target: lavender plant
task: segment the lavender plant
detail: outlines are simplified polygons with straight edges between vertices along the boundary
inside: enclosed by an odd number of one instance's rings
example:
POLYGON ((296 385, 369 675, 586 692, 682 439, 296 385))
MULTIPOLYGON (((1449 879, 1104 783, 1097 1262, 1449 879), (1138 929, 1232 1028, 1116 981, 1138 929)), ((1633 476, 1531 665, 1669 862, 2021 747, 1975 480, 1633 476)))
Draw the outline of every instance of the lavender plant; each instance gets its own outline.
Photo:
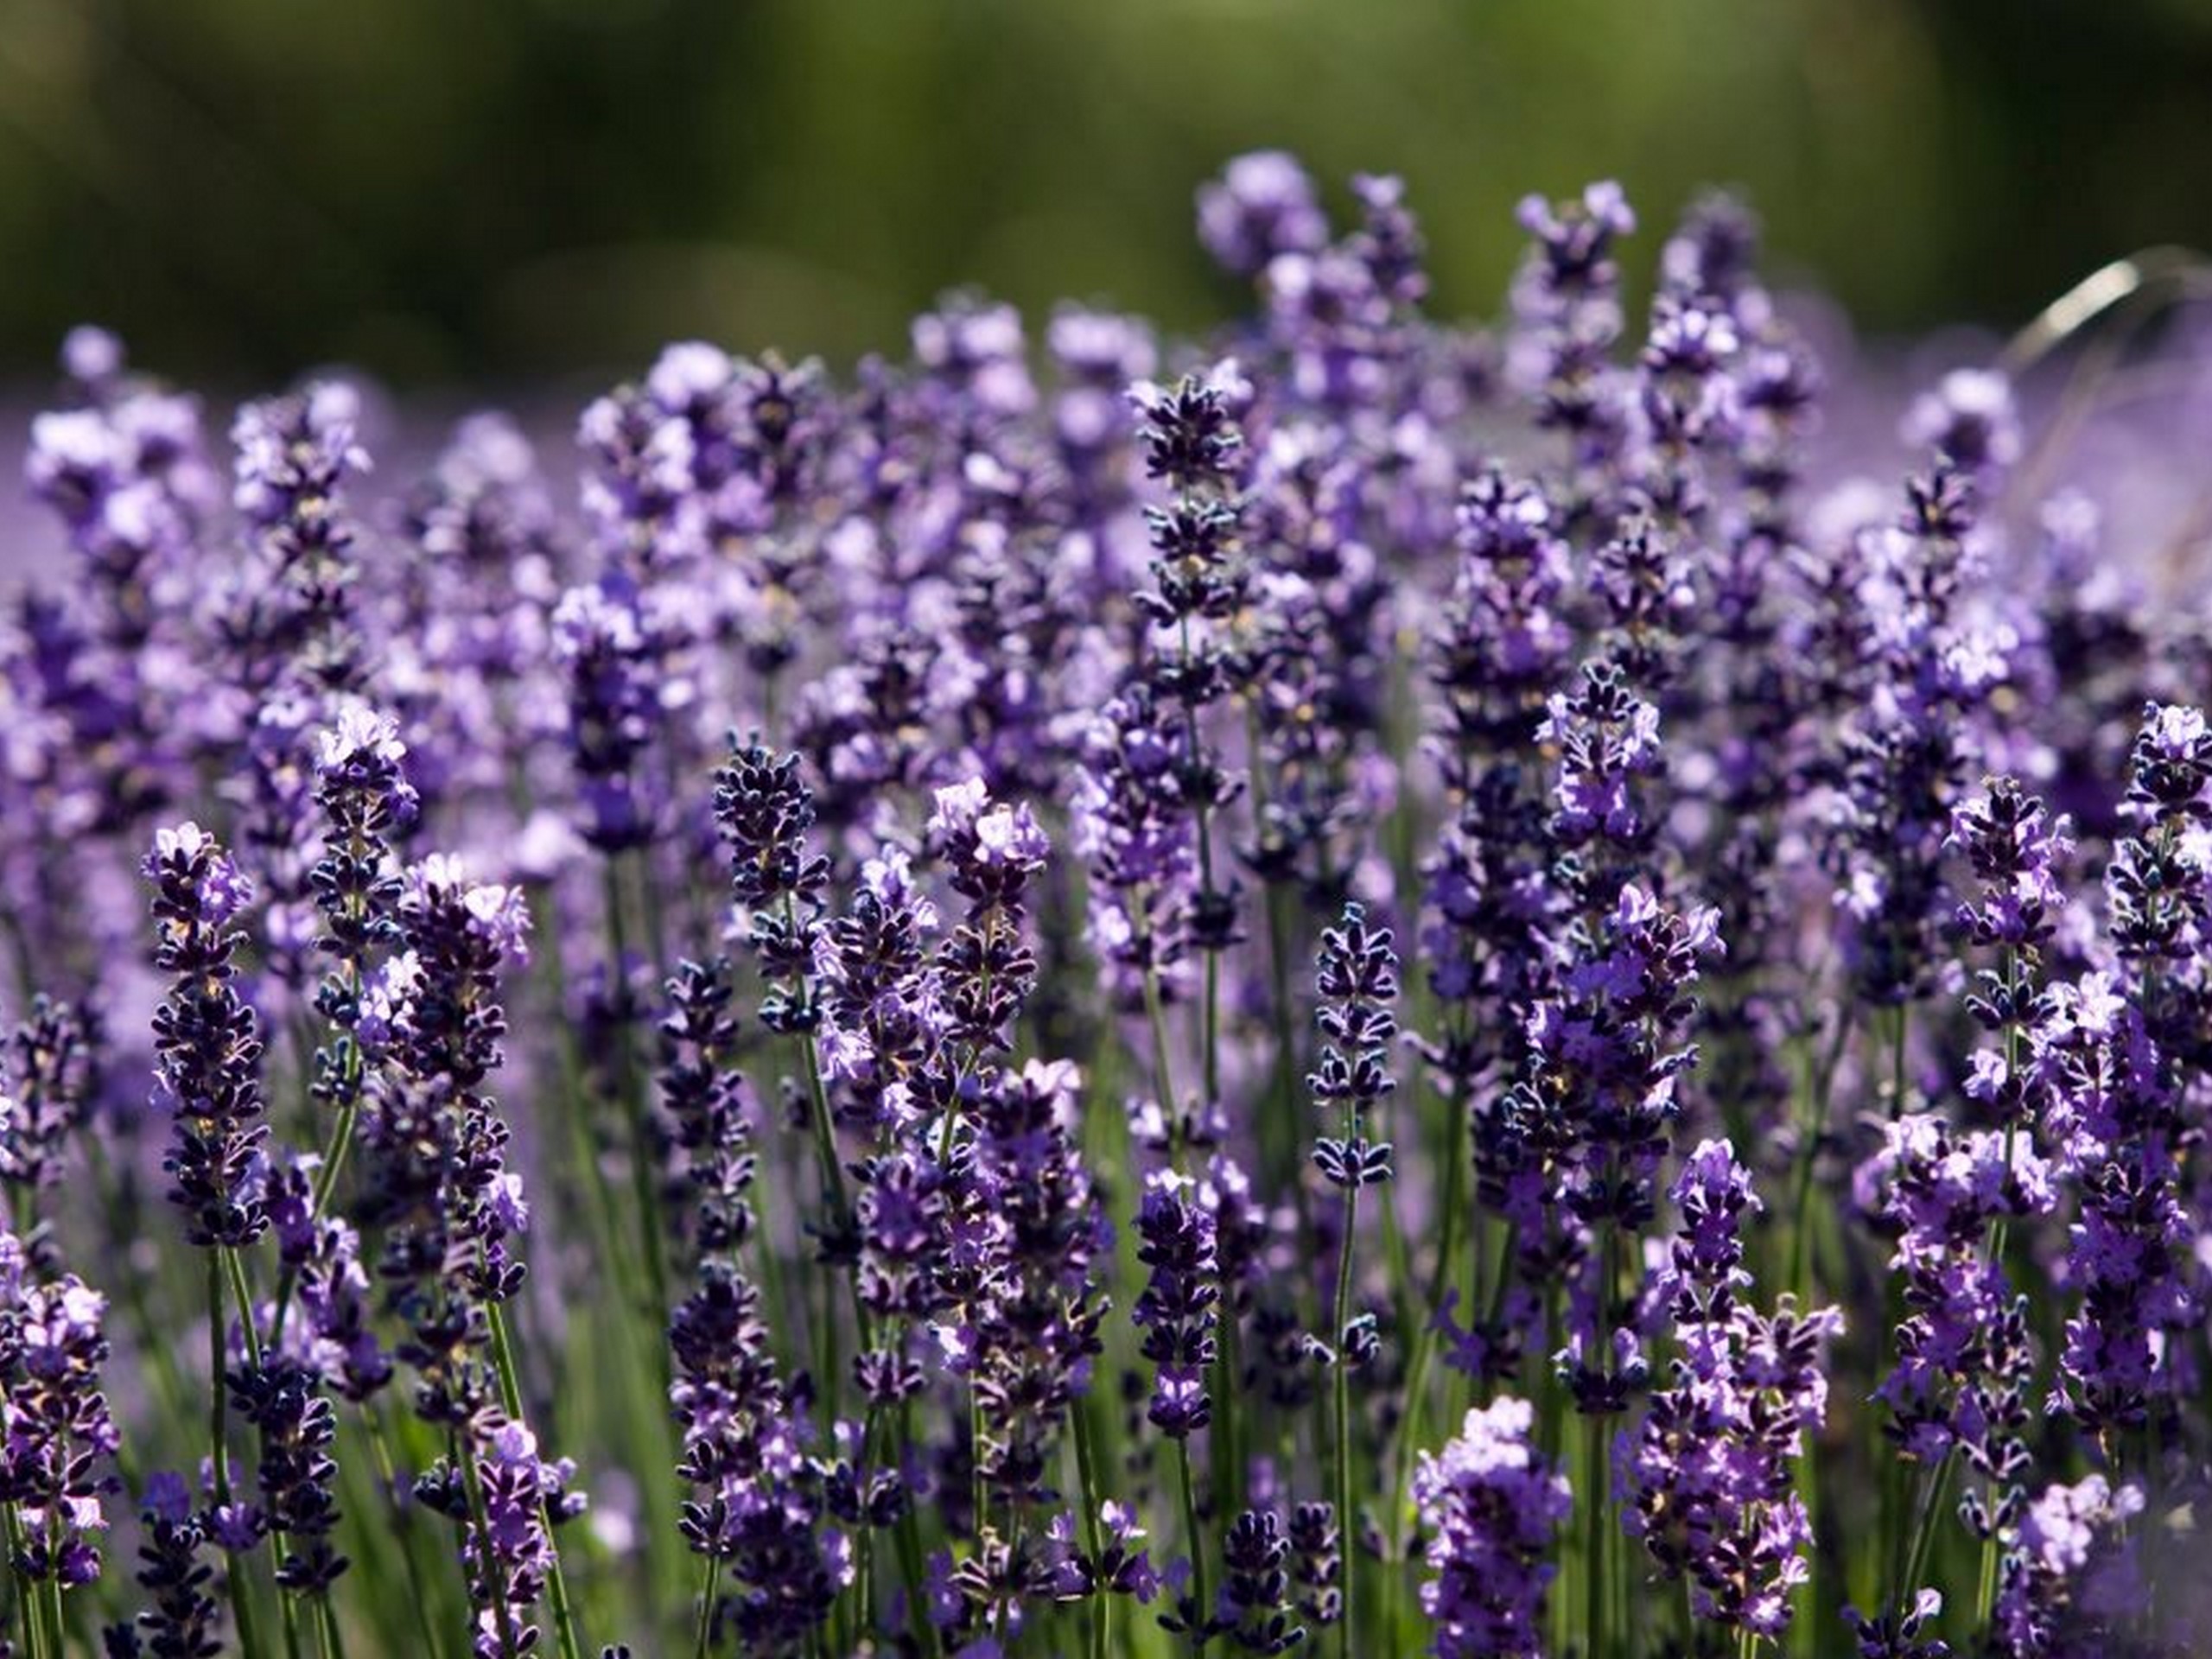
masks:
MULTIPOLYGON (((1705 198, 1661 241, 1649 309, 1633 318, 1635 213, 1614 185, 1520 209, 1532 243, 1493 329, 1432 317, 1421 230, 1399 180, 1357 177, 1345 224, 1292 157, 1243 156, 1198 194, 1199 240, 1249 298, 1244 315, 1189 340, 1095 308, 1025 320, 986 295, 954 295, 850 373, 681 341, 562 431, 532 410, 411 441, 340 382, 245 407, 227 504, 200 407, 80 329, 25 466, 60 563, 0 615, 0 1489, 7 1652, 175 1659, 664 1654, 1003 1659, 1337 1652, 1648 1659, 2190 1655, 2212 1646, 2200 1517, 2212 1510, 2212 754, 2201 519, 2149 524, 2194 462, 2123 397, 2112 352, 2054 375, 2097 294, 1923 391, 1814 351, 1799 307, 1761 283, 1746 209, 1705 198), (368 452, 435 457, 387 490, 368 452)), ((2204 381, 2196 334, 2174 329, 2157 371, 2204 381)))

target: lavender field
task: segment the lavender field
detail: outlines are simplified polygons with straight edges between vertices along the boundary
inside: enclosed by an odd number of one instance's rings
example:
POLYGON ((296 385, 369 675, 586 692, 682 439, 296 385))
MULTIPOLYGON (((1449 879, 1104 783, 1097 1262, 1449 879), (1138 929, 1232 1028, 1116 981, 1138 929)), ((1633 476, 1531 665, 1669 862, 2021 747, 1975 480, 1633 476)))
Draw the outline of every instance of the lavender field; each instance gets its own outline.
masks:
POLYGON ((1198 190, 1196 232, 1249 303, 1198 338, 1073 304, 1034 318, 968 293, 913 322, 909 355, 844 369, 679 342, 588 408, 475 415, 445 434, 336 378, 232 409, 164 384, 99 328, 70 334, 52 408, 32 423, 0 645, 0 1505, 7 1531, 4 1652, 30 1658, 1175 1656, 2190 1656, 2212 1652, 2212 617, 2211 353, 2188 319, 2204 269, 2171 253, 2108 267, 2005 344, 1909 387, 1855 357, 1829 365, 1761 277, 1750 212, 1714 195, 1655 230, 1611 184, 1520 209, 1528 251, 1494 323, 1428 315, 1421 232, 1396 179, 1362 175, 1335 201, 1285 154, 1259 152, 1198 190))

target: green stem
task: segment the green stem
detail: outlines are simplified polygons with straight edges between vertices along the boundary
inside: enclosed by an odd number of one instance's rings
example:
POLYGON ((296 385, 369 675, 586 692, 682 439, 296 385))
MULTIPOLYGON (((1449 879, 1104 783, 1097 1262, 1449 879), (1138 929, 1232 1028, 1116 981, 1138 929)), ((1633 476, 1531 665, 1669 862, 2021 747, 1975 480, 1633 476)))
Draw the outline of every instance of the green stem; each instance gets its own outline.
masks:
POLYGON ((1344 1348, 1344 1332, 1350 1319, 1351 1280, 1359 1187, 1357 1179, 1345 1188, 1344 1212, 1335 1291, 1333 1326, 1329 1338, 1334 1351, 1332 1403, 1338 1524, 1343 1544, 1343 1605, 1336 1631, 1338 1659, 1350 1659, 1354 1624, 1357 1529, 1351 1508, 1353 1449, 1351 1427, 1349 1364, 1344 1348))
MULTIPOLYGON (((568 1016, 567 975, 561 950, 550 948, 537 954, 544 980, 543 1001, 556 1034, 554 1048, 558 1071, 558 1100, 570 1107, 561 1113, 566 1122, 575 1172, 583 1184, 575 1198, 575 1211, 593 1233, 596 1250, 616 1283, 635 1284, 627 1262, 631 1246, 620 1224, 619 1205, 586 1113, 573 1109, 588 1099, 575 1029, 568 1016)), ((562 922, 549 893, 533 891, 530 899, 532 933, 542 938, 559 938, 562 922)))
POLYGON ((705 1575, 701 1597, 695 1645, 695 1659, 707 1659, 709 1651, 715 1603, 719 1592, 720 1558, 710 1553, 705 1559, 705 1575))
MULTIPOLYGON (((942 1648, 936 1625, 929 1616, 925 1585, 924 1559, 915 1505, 905 1504, 896 1533, 909 1629, 927 1659, 937 1659, 942 1648)), ((899 1409, 899 1444, 905 1446, 915 1444, 911 1401, 901 1401, 899 1409)))
POLYGON ((435 1654, 439 1646, 430 1612, 430 1592, 416 1552, 416 1529, 414 1515, 402 1507, 397 1466, 380 1414, 372 1403, 363 1402, 362 1415, 376 1462, 378 1478, 391 1502, 416 1624, 425 1654, 435 1654))
POLYGON ((1593 1656, 1611 1651, 1606 1643, 1605 1605, 1606 1541, 1605 1485, 1608 1477, 1604 1417, 1592 1414, 1586 1421, 1586 1463, 1590 1488, 1587 1516, 1586 1580, 1586 1617, 1588 1636, 1586 1652, 1593 1656))
MULTIPOLYGON (((1090 1421, 1089 1398, 1086 1395, 1074 1400, 1071 1414, 1083 1501, 1082 1523, 1086 1549, 1095 1563, 1102 1553, 1099 1529, 1102 1503, 1090 1421)), ((1110 1641, 1111 1598, 1105 1586, 1094 1583, 1089 1611, 1090 1659, 1106 1659, 1110 1641)))
MULTIPOLYGON (((653 1173, 654 1161, 648 1116, 627 1023, 614 1035, 617 1086, 630 1140, 630 1165, 639 1256, 645 1271, 651 1311, 657 1330, 664 1332, 668 1327, 670 1300, 661 1243, 664 1236, 653 1173)), ((626 931, 620 866, 610 858, 603 867, 606 916, 613 972, 619 985, 626 975, 626 931)), ((670 1382, 664 1344, 656 1345, 664 1385, 670 1382)))
POLYGON ((1791 1212, 1793 1230, 1789 1284, 1802 1293, 1810 1290, 1807 1273, 1810 1262, 1811 1224, 1808 1214, 1820 1146, 1827 1132, 1833 1080, 1852 1026, 1851 1012, 1847 1007, 1838 1011, 1836 1028, 1823 1061, 1808 1076, 1813 1117, 1798 1152, 1791 1212))
MULTIPOLYGON (((68 1647, 68 1634, 63 1607, 61 1586, 58 1571, 50 1570, 40 1582, 41 1596, 52 1643, 52 1650, 57 1656, 66 1656, 68 1647)), ((50 1514, 48 1521, 48 1559, 51 1562, 56 1559, 59 1541, 53 1535, 58 1525, 58 1519, 50 1514)))
MULTIPOLYGON (((357 1037, 348 1029, 339 1035, 341 1067, 341 1109, 314 1187, 314 1217, 319 1221, 327 1211, 354 1135, 362 1087, 363 1056, 357 1037)), ((349 1006, 358 1009, 362 983, 361 963, 351 958, 344 964, 349 1006)))
MULTIPOLYGON (((832 1224, 841 1235, 851 1232, 854 1220, 816 1039, 811 1032, 797 1033, 806 1084, 811 1132, 823 1184, 832 1205, 832 1224)), ((822 1382, 826 1408, 834 1418, 840 1382, 835 1363, 834 1309, 825 1309, 824 1326, 829 1357, 822 1382)), ((846 1281, 861 1346, 864 1350, 873 1344, 872 1321, 861 1294, 857 1275, 848 1274, 846 1281)), ((785 918, 796 934, 798 922, 795 897, 787 892, 784 898, 785 918)))
MULTIPOLYGON (((1199 1529, 1187 1435, 1175 1438, 1181 1504, 1192 1568, 1192 1578, 1196 1609, 1193 1634, 1193 1649, 1203 1649, 1205 1628, 1213 1615, 1212 1603, 1209 1592, 1204 1537, 1199 1529)), ((1351 1574, 1346 1571, 1347 1589, 1351 1574)))
MULTIPOLYGON (((227 1442, 226 1317, 225 1287, 226 1249, 211 1247, 206 1262, 212 1389, 210 1413, 211 1456, 217 1504, 226 1506, 232 1501, 227 1442)), ((249 1659, 258 1659, 261 1649, 252 1614, 252 1603, 242 1556, 236 1551, 226 1550, 226 1581, 241 1652, 249 1659)), ((251 1327, 250 1313, 243 1323, 251 1327)))
POLYGON ((1999 1572, 2000 1548, 1998 1535, 1993 1528, 1982 1544, 1977 1589, 1975 1625, 1977 1631, 1989 1629, 1993 1613, 1999 1572))
POLYGON ((1465 1090, 1459 1090, 1452 1096, 1446 1152, 1446 1176, 1439 1246, 1425 1313, 1416 1336, 1405 1386, 1404 1405, 1394 1452, 1390 1506, 1386 1532, 1390 1546, 1389 1572, 1386 1574, 1383 1629, 1395 1640, 1398 1607, 1411 1535, 1408 1502, 1414 1455, 1426 1442, 1427 1422, 1427 1382, 1437 1342, 1437 1324, 1454 1270, 1465 1183, 1465 1138, 1469 1109, 1465 1090))
MULTIPOLYGON (((1202 1081, 1205 1092, 1204 1107, 1210 1111, 1219 1099, 1218 1052, 1219 1017, 1219 951, 1207 950, 1202 1024, 1202 1081)), ((1193 806, 1199 857, 1200 893, 1202 899, 1211 900, 1215 895, 1210 805, 1201 798, 1193 806)), ((1185 702, 1186 741, 1194 770, 1203 750, 1196 702, 1185 702)), ((1189 663, 1193 654, 1188 616, 1181 619, 1181 645, 1185 663, 1189 663)))
MULTIPOLYGON (((875 1624, 874 1601, 874 1541, 876 1529, 863 1516, 857 1542, 857 1569, 858 1624, 861 1640, 872 1643, 875 1624)), ((858 1488, 865 1501, 871 1476, 880 1415, 880 1403, 872 1399, 868 1403, 856 1471, 858 1488)))
POLYGON ((1956 1456, 1955 1448, 1947 1452, 1934 1472, 1918 1513, 1905 1554, 1904 1573, 1891 1597, 1891 1605, 1899 1611, 1908 1606, 1917 1588, 1922 1587, 1935 1536, 1937 1518, 1945 1506, 1951 1476, 1956 1456))
POLYGON ((1144 1002, 1151 1036, 1155 1087, 1166 1125, 1171 1166, 1179 1169, 1183 1148, 1181 1108, 1174 1094, 1165 1015, 1157 968, 1149 959, 1149 945, 1142 981, 1144 1002))
MULTIPOLYGON (((1586 1600, 1587 1652, 1593 1656, 1609 1651, 1605 1599, 1608 1559, 1609 1452, 1604 1414, 1592 1411, 1586 1424, 1587 1515, 1586 1519, 1586 1600)), ((1594 1300, 1595 1344, 1590 1363, 1601 1371, 1610 1367, 1611 1324, 1613 1298, 1618 1279, 1615 1259, 1618 1230, 1611 1216, 1599 1220, 1596 1264, 1599 1276, 1594 1300)), ((1607 1156, 1605 1182, 1609 1192, 1615 1179, 1614 1161, 1607 1156)))
MULTIPOLYGON (((1993 1614, 1998 1567, 1999 1541, 1994 1528, 1982 1541, 1975 1607, 1976 1629, 1987 1629, 1993 1614)), ((2017 1014, 2022 990, 2020 956, 2017 946, 2008 945, 2003 954, 2007 1013, 2017 1014)), ((1986 1243, 1988 1267, 2001 1273, 2007 1243, 2007 1218, 2001 1214, 1993 1218, 1986 1243)), ((2008 1080, 2017 1077, 2020 1063, 2021 1021, 2008 1016, 2002 1029, 2008 1080)), ((2017 1113, 2007 1119, 2005 1143, 2005 1169, 2008 1184, 2015 1169, 2019 1126, 2017 1113)), ((1999 1491, 1993 1476, 1987 1484, 1993 1519, 1999 1491)))
POLYGON ((29 1659, 48 1659, 45 1632, 34 1584, 15 1565, 28 1554, 25 1537, 16 1503, 9 1503, 0 1508, 4 1522, 13 1582, 22 1619, 24 1643, 29 1659))
POLYGON ((239 1312, 242 1338, 250 1367, 258 1371, 262 1365, 262 1350, 257 1328, 253 1319, 253 1306, 250 1288, 245 1280, 242 1260, 235 1249, 225 1248, 218 1252, 224 1267, 227 1281, 239 1312))
MULTIPOLYGON (((538 1522, 545 1535, 548 1557, 547 1589, 562 1659, 581 1659, 571 1603, 560 1551, 548 1510, 540 1499, 538 1522)), ((487 1313, 503 1405, 508 1415, 518 1422, 524 1421, 518 1369, 502 1304, 490 1305, 487 1313)))

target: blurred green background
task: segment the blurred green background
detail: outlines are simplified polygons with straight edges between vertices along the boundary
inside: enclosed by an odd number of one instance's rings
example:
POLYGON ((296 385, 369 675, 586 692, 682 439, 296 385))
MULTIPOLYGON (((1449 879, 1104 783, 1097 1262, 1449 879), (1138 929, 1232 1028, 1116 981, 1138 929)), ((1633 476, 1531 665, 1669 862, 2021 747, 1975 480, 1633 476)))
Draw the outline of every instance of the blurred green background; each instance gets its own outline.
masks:
POLYGON ((1297 149, 1334 192, 1356 168, 1406 174, 1429 235, 1440 308, 1492 312, 1516 257, 1515 200, 1616 175, 1654 227, 1707 181, 1745 187, 1769 226, 1773 267, 1828 288, 1866 327, 1893 332, 1964 319, 2008 327, 2102 258, 2158 240, 2212 245, 2212 0, 0 0, 0 378, 44 378, 61 328, 86 317, 124 329, 140 360, 218 386, 253 385, 341 359, 404 385, 563 382, 629 370, 674 335, 849 355, 902 340, 905 318, 948 285, 972 283, 1036 309, 1063 296, 1109 302, 1189 327, 1236 302, 1193 245, 1192 188, 1236 149, 1275 143, 1297 149))

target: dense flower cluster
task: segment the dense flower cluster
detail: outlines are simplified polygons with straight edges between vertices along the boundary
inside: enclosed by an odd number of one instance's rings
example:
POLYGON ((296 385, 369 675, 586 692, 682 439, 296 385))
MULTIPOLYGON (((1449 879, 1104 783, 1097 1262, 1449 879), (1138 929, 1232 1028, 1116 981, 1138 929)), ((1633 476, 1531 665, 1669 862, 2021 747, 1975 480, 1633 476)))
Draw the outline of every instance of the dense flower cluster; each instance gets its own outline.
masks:
MULTIPOLYGON (((2101 289, 1999 356, 1909 388, 1814 347, 1833 326, 1760 281, 1751 215, 1710 196, 1662 237, 1641 315, 1631 207, 1614 184, 1520 207, 1529 244, 1494 328, 1433 318, 1423 235, 1401 180, 1363 174, 1337 206, 1289 156, 1244 156, 1198 193, 1198 239, 1249 298, 1227 327, 1185 340, 1096 307, 1039 317, 963 292, 915 321, 909 349, 839 369, 682 341, 566 422, 473 415, 440 447, 340 380, 248 404, 227 426, 80 329, 25 466, 59 562, 0 607, 0 1525, 10 1651, 171 1659, 706 1656, 1386 1655, 2181 1656, 2212 1649, 2195 1556, 2212 1499, 2212 634, 2196 478, 2126 353, 2074 352, 2101 289)), ((2187 327, 2160 336, 2158 385, 2207 381, 2187 327)))
POLYGON ((1426 1551, 1433 1578, 1422 1585, 1422 1606, 1436 1625, 1433 1649, 1440 1659, 1513 1659, 1543 1652, 1546 1592, 1556 1569, 1548 1563, 1555 1533, 1574 1508, 1572 1488, 1530 1446, 1533 1411, 1526 1401, 1508 1398, 1468 1414, 1461 1433, 1433 1455, 1424 1453, 1414 1478, 1414 1496, 1432 1535, 1426 1551))
POLYGON ((1802 1315, 1787 1304, 1769 1318, 1757 1313, 1741 1297, 1750 1283, 1740 1236, 1743 1217, 1760 1208, 1749 1172, 1726 1141, 1706 1141, 1689 1154, 1671 1194, 1683 1220, 1669 1269, 1656 1284, 1684 1354, 1675 1363, 1673 1383, 1656 1393, 1636 1442, 1622 1450, 1635 1501, 1631 1526, 1668 1576, 1688 1575, 1701 1616, 1764 1637, 1779 1637, 1791 1623, 1790 1591, 1809 1576, 1802 1550, 1811 1540, 1811 1517, 1795 1488, 1793 1466, 1826 1414, 1826 1348, 1842 1324, 1834 1307, 1802 1315))

